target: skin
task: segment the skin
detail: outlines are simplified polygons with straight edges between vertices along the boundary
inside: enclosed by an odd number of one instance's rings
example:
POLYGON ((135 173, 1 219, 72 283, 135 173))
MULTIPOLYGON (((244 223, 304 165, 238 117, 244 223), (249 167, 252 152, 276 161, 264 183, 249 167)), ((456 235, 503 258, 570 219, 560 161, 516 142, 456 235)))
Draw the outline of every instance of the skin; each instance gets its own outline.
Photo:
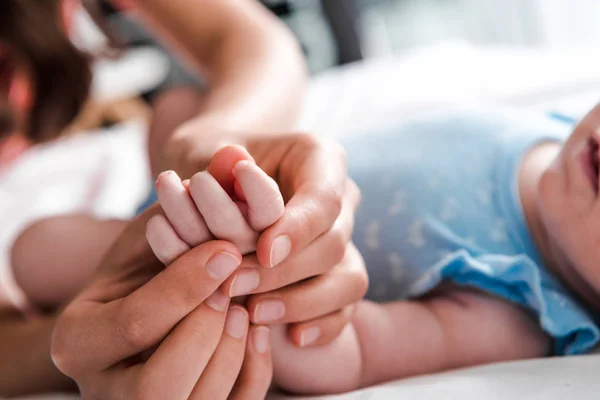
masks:
MULTIPOLYGON (((306 328, 319 327, 322 333, 314 344, 326 343, 336 337, 351 317, 354 304, 366 289, 367 277, 359 256, 352 255, 353 264, 359 268, 335 268, 346 256, 355 209, 359 198, 357 189, 347 178, 344 155, 339 146, 307 134, 286 132, 296 114, 305 80, 301 55, 290 34, 255 2, 202 0, 184 1, 145 0, 129 2, 139 16, 168 43, 186 55, 193 65, 203 69, 212 85, 196 115, 183 114, 180 119, 195 117, 181 126, 175 121, 162 130, 157 128, 153 135, 150 153, 154 170, 171 169, 183 177, 190 176, 208 164, 215 152, 224 143, 237 143, 246 147, 261 169, 276 179, 286 203, 283 217, 258 236, 256 256, 244 257, 243 266, 259 270, 260 282, 248 304, 249 317, 256 323, 292 322, 287 335, 299 346, 306 328), (284 314, 277 319, 259 320, 256 310, 266 298, 283 304, 284 314), (278 269, 271 269, 274 240, 286 235, 291 243, 288 257, 279 257, 278 269), (327 288, 332 280, 347 282, 342 291, 331 296, 327 288), (306 298, 316 299, 305 307, 296 306, 306 298), (314 270, 304 271, 305 265, 311 265, 314 270), (152 152, 164 146, 164 152, 152 152)), ((30 346, 26 342, 6 340, 0 371, 17 368, 23 359, 44 360, 28 379, 13 380, 0 387, 0 394, 13 395, 73 388, 72 382, 57 371, 48 357, 49 349, 30 346)), ((36 223, 24 232, 19 247, 24 251, 13 251, 13 266, 20 283, 27 289, 27 280, 37 275, 30 273, 19 273, 25 252, 34 252, 39 243, 52 247, 64 242, 80 248, 79 235, 60 235, 65 220, 60 225, 49 222, 44 227, 36 223)), ((65 332, 71 332, 70 340, 85 342, 84 335, 92 332, 78 330, 81 314, 76 313, 65 319, 57 312, 48 316, 48 322, 31 334, 31 340, 50 337, 58 316, 65 332)), ((89 260, 111 260, 109 248, 132 249, 122 243, 137 242, 143 233, 122 222, 120 228, 123 232, 118 238, 108 234, 100 252, 90 255, 89 260)), ((6 318, 1 321, 1 338, 13 338, 30 326, 27 320, 6 318)), ((98 283, 94 273, 100 267, 94 262, 72 264, 74 270, 85 274, 81 281, 90 288, 98 283)), ((77 372, 73 375, 83 391, 93 387, 106 388, 98 375, 91 375, 80 381, 77 372)), ((39 268, 71 262, 65 253, 52 253, 39 268)), ((63 293, 62 299, 43 299, 50 310, 56 310, 57 303, 67 301, 78 293, 81 287, 63 293)), ((212 174, 225 186, 232 168, 221 168, 212 174)), ((128 269, 128 264, 115 262, 110 268, 128 269)), ((34 299, 36 290, 28 292, 34 299)), ((233 277, 224 284, 232 285, 233 277)), ((137 280, 138 288, 145 282, 137 280)), ((157 269, 148 268, 156 275, 157 269)))
POLYGON ((231 242, 211 241, 196 247, 163 269, 152 255, 143 233, 149 219, 161 212, 159 207, 153 207, 129 225, 99 268, 98 276, 61 314, 53 330, 51 355, 54 363, 63 373, 77 382, 83 398, 199 399, 208 397, 218 399, 263 399, 269 386, 272 375, 267 327, 248 326, 248 313, 241 306, 229 305, 229 298, 216 290, 243 260, 238 250, 231 242))

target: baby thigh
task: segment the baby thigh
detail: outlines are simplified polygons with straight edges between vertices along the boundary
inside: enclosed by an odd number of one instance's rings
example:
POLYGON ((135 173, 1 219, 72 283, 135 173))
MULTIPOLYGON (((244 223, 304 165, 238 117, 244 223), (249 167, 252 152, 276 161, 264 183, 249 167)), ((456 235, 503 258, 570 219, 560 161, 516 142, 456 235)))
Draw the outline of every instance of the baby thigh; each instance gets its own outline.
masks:
POLYGON ((68 300, 79 292, 92 276, 104 255, 125 227, 127 221, 115 220, 98 220, 86 215, 63 215, 49 218, 33 223, 22 232, 12 246, 11 261, 13 274, 17 284, 31 303, 42 308, 52 308, 68 300))

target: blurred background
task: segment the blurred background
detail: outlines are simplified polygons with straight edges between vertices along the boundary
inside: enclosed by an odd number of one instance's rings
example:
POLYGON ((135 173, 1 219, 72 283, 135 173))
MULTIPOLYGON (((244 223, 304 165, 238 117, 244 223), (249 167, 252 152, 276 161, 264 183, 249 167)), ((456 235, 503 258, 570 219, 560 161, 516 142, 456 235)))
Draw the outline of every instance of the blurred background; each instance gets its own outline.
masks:
POLYGON ((362 58, 371 58, 400 54, 408 49, 452 38, 462 39, 475 44, 505 44, 514 45, 560 47, 586 47, 600 44, 600 28, 596 21, 600 11, 600 3, 596 0, 370 0, 262 0, 265 4, 278 14, 297 35, 304 47, 311 70, 315 72, 332 66, 362 58))
MULTIPOLYGON (((592 47, 600 44, 600 26, 596 21, 600 11, 600 2, 595 0, 365 0, 259 0, 283 21, 296 35, 303 47, 310 70, 314 73, 339 65, 359 60, 398 55, 410 49, 452 39, 459 39, 472 44, 497 44, 557 48, 592 47)), ((103 41, 94 27, 82 18, 81 29, 85 40, 99 47, 103 41)), ((113 14, 113 10, 106 5, 105 10, 106 14, 113 14)))

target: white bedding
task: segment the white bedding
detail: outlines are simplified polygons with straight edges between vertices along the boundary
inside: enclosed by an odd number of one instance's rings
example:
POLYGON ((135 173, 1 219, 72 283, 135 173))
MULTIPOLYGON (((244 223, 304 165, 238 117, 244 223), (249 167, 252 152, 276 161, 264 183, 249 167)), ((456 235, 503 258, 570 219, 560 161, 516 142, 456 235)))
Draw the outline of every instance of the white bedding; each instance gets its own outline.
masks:
MULTIPOLYGON (((380 125, 387 125, 409 114, 460 103, 495 103, 512 104, 544 111, 559 111, 575 117, 579 116, 600 98, 600 53, 595 49, 564 52, 508 48, 479 48, 451 42, 410 53, 404 57, 374 61, 325 73, 313 81, 298 127, 317 133, 337 137, 366 131, 380 125)), ((7 265, 7 248, 16 230, 38 216, 86 209, 97 215, 117 217, 130 214, 148 187, 147 170, 142 147, 145 126, 135 123, 123 127, 119 133, 81 137, 66 140, 63 145, 46 148, 23 159, 19 166, 28 180, 19 180, 17 174, 0 174, 0 219, 4 228, 0 231, 0 274, 7 265), (39 160, 45 160, 47 169, 37 170, 39 160), (45 184, 44 196, 40 196, 38 188, 41 182, 45 184), (57 172, 69 171, 64 179, 57 179, 57 172), (48 169, 57 163, 62 167, 57 170, 48 169), (98 196, 90 202, 91 193, 98 196)), ((413 379, 353 394, 328 398, 353 399, 440 399, 453 398, 489 400, 510 398, 529 399, 578 399, 597 398, 600 382, 596 377, 600 367, 600 355, 594 356, 542 360, 496 365, 413 379)))

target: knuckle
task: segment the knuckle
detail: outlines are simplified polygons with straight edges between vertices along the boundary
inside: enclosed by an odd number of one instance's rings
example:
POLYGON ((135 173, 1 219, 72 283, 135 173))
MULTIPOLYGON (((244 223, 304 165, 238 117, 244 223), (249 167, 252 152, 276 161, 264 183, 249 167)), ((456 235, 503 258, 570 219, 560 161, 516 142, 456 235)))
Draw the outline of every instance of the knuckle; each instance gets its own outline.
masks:
POLYGON ((191 273, 185 279, 181 279, 176 292, 170 300, 181 306, 187 307, 191 305, 195 305, 200 303, 206 295, 206 287, 197 284, 200 278, 191 273))
POLYGON ((295 213, 289 213, 284 216, 286 219, 286 223, 291 227, 290 232, 293 232, 293 236, 299 238, 303 241, 313 236, 313 231, 316 235, 317 229, 318 220, 311 220, 306 213, 297 212, 295 213))
POLYGON ((322 140, 323 146, 327 148, 328 152, 328 153, 337 155, 341 160, 345 163, 347 159, 347 154, 345 149, 337 140, 330 138, 323 138, 322 140))
POLYGON ((135 312, 122 312, 119 332, 121 338, 128 347, 137 348, 146 348, 152 345, 150 336, 148 335, 146 327, 143 320, 135 312))
POLYGON ((362 194, 360 189, 356 183, 352 179, 348 179, 347 182, 346 190, 348 190, 348 195, 351 196, 353 205, 356 207, 357 206, 361 203, 362 199, 362 194))
POLYGON ((69 337, 68 320, 64 314, 59 320, 55 326, 51 340, 50 349, 51 360, 60 372, 74 379, 78 374, 80 367, 80 363, 77 354, 69 344, 71 343, 69 337))
POLYGON ((330 187, 320 187, 317 192, 320 200, 325 206, 328 211, 328 214, 336 217, 340 214, 342 207, 342 196, 334 188, 330 187))
POLYGON ((74 378, 77 374, 79 364, 66 344, 64 340, 53 340, 51 346, 51 352, 50 350, 51 359, 56 368, 60 371, 65 375, 74 378))
POLYGON ((356 288, 357 298, 363 298, 366 294, 368 290, 369 283, 369 279, 367 274, 365 273, 366 274, 361 274, 357 277, 356 282, 356 288))
MULTIPOLYGON (((364 297, 368 289, 369 283, 369 278, 364 261, 364 260, 357 250, 356 253, 351 259, 347 259, 347 262, 352 263, 349 267, 351 276, 353 281, 353 285, 355 289, 355 293, 360 294, 359 298, 364 297)), ((354 251, 351 247, 348 252, 354 253, 354 251)))
POLYGON ((316 136, 310 133, 305 132, 301 132, 301 133, 296 134, 296 143, 299 143, 304 146, 309 148, 313 148, 317 147, 322 146, 322 140, 321 140, 316 136))
POLYGON ((333 221, 338 217, 341 212, 343 204, 343 199, 342 194, 337 191, 334 187, 324 185, 320 183, 312 182, 308 182, 303 185, 303 189, 307 192, 311 194, 312 199, 314 199, 312 204, 314 217, 320 220, 324 218, 328 221, 333 221))
POLYGON ((347 245, 346 241, 345 236, 340 230, 336 230, 332 232, 332 237, 330 247, 330 251, 334 259, 335 264, 339 263, 344 259, 347 245))

